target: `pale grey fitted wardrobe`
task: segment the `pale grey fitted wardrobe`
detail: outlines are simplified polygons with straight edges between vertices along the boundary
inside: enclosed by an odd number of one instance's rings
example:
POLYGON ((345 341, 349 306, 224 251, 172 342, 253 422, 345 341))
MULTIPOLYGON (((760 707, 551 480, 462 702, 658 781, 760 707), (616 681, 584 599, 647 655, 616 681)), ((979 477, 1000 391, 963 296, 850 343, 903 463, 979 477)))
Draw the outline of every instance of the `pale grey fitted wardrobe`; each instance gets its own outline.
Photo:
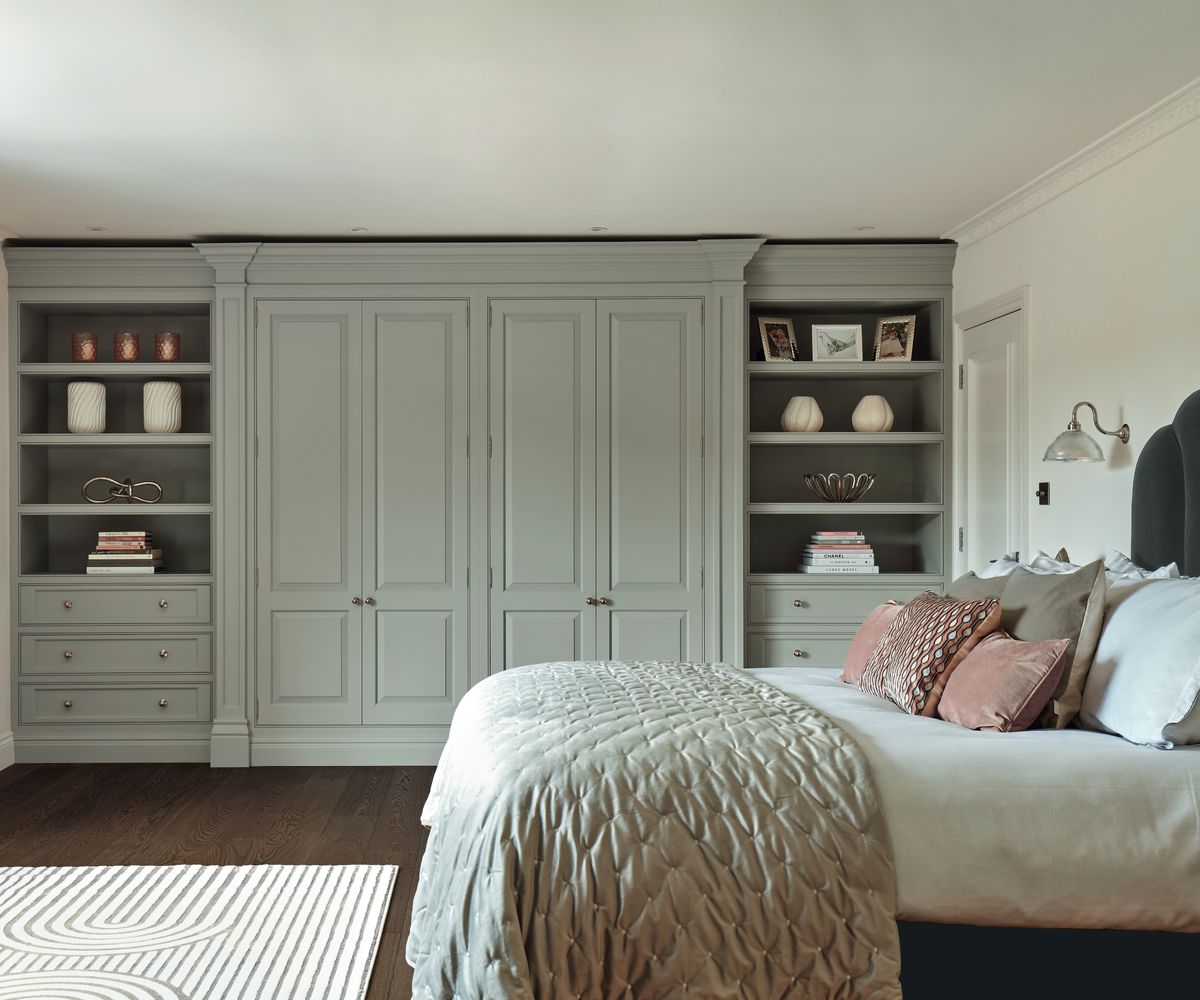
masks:
POLYGON ((857 612, 880 596, 940 587, 949 569, 949 280, 952 246, 763 246, 760 239, 572 243, 199 243, 189 247, 4 247, 9 277, 9 502, 12 739, 0 704, 0 761, 203 760, 217 765, 435 763, 459 698, 488 674, 535 661, 584 658, 725 660, 737 665, 830 664, 845 650, 857 612), (867 463, 881 475, 872 500, 854 509, 879 545, 882 574, 861 581, 800 577, 792 571, 806 532, 844 516, 803 491, 803 471, 845 471, 867 463), (813 322, 863 322, 905 311, 918 313, 918 356, 908 366, 804 361, 813 322), (152 529, 165 550, 166 573, 144 578, 89 576, 82 571, 98 529, 152 529), (93 475, 161 480, 167 494, 152 509, 88 505, 78 487, 93 475), (174 436, 141 432, 141 383, 164 378, 182 383, 183 430, 174 436), (105 434, 68 434, 65 421, 67 385, 80 378, 106 383, 109 421, 105 434), (98 331, 105 352, 113 331, 135 330, 143 343, 141 364, 72 364, 69 339, 76 330, 98 331), (803 359, 786 367, 757 361, 759 313, 793 318, 803 359), (856 436, 840 425, 865 391, 892 394, 898 434, 856 436), (804 436, 773 432, 789 394, 820 396, 829 432, 804 436), (146 355, 158 330, 182 332, 183 363, 153 363, 146 355))

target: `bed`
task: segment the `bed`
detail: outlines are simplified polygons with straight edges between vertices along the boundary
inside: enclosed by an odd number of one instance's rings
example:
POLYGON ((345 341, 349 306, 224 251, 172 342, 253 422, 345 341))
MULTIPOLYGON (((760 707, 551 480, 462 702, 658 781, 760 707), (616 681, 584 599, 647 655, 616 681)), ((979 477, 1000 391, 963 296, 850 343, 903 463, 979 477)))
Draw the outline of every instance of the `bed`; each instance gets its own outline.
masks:
MULTIPOLYGON (((532 998, 537 997, 837 997, 888 1000, 898 997, 902 940, 909 998, 1068 995, 1114 996, 1111 959, 1117 955, 1141 972, 1139 993, 1190 987, 1200 928, 1200 746, 1158 752, 1104 733, 1071 730, 984 734, 914 715, 813 668, 738 671, 720 664, 566 663, 523 668, 484 680, 460 704, 422 821, 432 829, 419 880, 408 947, 416 997, 532 998), (1187 978, 1154 980, 1153 962, 1187 978), (1070 954, 1080 942, 1092 949, 1086 965, 1070 954), (1093 935, 1067 941, 1060 928, 1093 935)), ((1134 494, 1134 557, 1150 565, 1175 560, 1188 576, 1200 574, 1200 392, 1147 445, 1137 467, 1134 494), (1138 530, 1138 520, 1153 516, 1154 531, 1138 530)))

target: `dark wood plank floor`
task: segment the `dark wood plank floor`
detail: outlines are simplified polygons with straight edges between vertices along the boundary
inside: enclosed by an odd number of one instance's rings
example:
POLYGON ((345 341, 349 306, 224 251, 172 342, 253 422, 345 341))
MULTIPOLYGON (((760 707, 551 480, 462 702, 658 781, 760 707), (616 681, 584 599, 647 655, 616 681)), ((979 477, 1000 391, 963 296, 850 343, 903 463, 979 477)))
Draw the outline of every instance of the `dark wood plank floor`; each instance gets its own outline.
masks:
POLYGON ((0 866, 163 864, 332 864, 365 863, 397 865, 399 869, 367 1000, 409 1000, 412 973, 403 958, 419 861, 427 837, 418 819, 434 769, 409 767, 211 769, 206 765, 120 765, 19 765, 0 771, 0 866))

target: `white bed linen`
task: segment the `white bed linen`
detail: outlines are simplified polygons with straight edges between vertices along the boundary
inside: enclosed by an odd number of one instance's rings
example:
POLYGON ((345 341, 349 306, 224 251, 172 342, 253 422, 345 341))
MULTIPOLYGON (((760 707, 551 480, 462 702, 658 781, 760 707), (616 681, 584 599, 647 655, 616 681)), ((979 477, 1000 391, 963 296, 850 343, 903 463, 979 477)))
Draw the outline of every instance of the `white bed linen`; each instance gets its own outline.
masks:
POLYGON ((869 761, 893 847, 900 919, 986 925, 1200 931, 1200 747, 1157 750, 1128 743, 1119 737, 1073 729, 1009 734, 972 732, 939 720, 910 716, 891 703, 839 682, 837 670, 775 668, 750 670, 754 676, 798 696, 830 717, 855 739, 869 761))

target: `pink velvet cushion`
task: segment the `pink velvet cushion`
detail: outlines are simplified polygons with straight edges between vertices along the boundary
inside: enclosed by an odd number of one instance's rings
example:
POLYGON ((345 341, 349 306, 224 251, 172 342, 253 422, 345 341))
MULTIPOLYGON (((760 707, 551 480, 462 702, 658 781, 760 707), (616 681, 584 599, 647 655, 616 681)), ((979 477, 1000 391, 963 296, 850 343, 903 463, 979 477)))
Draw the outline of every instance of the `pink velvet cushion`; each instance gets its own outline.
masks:
POLYGON ((1049 701, 1066 667, 1068 649, 1072 640, 1067 638, 1036 641, 1019 641, 1002 631, 997 631, 981 640, 962 661, 947 680, 937 711, 942 719, 970 729, 999 732, 1022 732, 1035 722, 1049 701))
POLYGON ((850 645, 840 680, 845 683, 857 686, 867 662, 902 606, 894 601, 889 601, 871 612, 859 628, 850 645))

